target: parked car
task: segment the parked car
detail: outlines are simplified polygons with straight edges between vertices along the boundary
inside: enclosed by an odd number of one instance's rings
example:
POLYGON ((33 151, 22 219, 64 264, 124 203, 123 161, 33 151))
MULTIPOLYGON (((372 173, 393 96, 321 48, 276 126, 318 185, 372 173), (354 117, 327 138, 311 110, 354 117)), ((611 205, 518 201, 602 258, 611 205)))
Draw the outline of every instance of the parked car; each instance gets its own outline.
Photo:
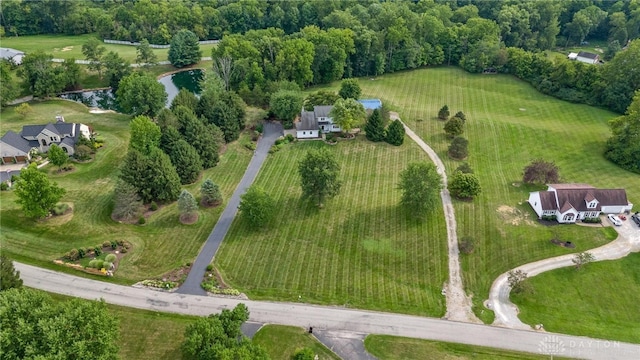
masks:
POLYGON ((632 215, 631 218, 639 227, 640 225, 640 216, 637 212, 636 214, 632 215))
POLYGON ((612 214, 608 214, 610 215, 607 215, 608 220, 614 225, 616 226, 620 226, 622 225, 622 221, 614 215, 612 214))

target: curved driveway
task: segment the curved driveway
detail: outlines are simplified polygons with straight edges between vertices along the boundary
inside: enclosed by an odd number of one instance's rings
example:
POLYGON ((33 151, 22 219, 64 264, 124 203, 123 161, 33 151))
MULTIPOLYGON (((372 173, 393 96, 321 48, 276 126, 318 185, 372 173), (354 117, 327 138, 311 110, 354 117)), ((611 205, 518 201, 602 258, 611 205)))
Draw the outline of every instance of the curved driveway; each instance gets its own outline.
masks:
MULTIPOLYGON (((494 282, 490 290, 488 306, 495 314, 494 325, 502 326, 519 329, 532 329, 529 325, 523 323, 518 317, 518 308, 509 299, 511 289, 507 281, 508 272, 500 275, 494 282)), ((619 235, 617 239, 603 246, 588 251, 595 256, 595 261, 612 260, 621 258, 626 256, 630 253, 640 251, 640 230, 631 220, 623 221, 623 226, 617 228, 619 235)), ((543 272, 574 265, 572 261, 576 254, 565 255, 542 260, 520 266, 512 270, 522 270, 530 277, 537 275, 543 272)))
POLYGON ((265 122, 263 129, 263 135, 258 142, 254 155, 249 164, 241 180, 233 194, 227 203, 225 208, 194 262, 185 282, 179 287, 178 292, 184 294, 205 295, 206 293, 200 286, 204 276, 208 264, 210 264, 231 225, 236 214, 240 201, 240 197, 253 182, 268 154, 269 150, 279 136, 283 133, 282 127, 279 123, 265 122))
POLYGON ((216 313, 226 308, 232 308, 241 302, 247 305, 250 311, 250 321, 305 327, 313 326, 316 330, 343 331, 371 334, 382 334, 495 347, 510 350, 556 355, 562 349, 561 355, 592 359, 640 359, 640 345, 614 342, 567 335, 518 330, 492 326, 397 314, 348 309, 340 307, 318 306, 295 303, 256 301, 170 293, 107 283, 43 269, 15 262, 14 264, 26 286, 60 294, 89 299, 101 298, 112 304, 143 309, 201 316, 216 313), (557 344, 563 345, 560 350, 557 344))

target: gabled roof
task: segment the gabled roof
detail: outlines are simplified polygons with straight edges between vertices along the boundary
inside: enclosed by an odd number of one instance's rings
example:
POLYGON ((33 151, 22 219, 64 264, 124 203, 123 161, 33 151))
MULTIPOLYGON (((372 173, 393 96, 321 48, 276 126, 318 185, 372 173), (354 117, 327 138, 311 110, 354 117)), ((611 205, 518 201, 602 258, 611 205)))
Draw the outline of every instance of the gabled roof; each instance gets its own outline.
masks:
POLYGON ((584 199, 587 203, 592 201, 596 199, 593 194, 592 192, 587 192, 587 193, 584 199))
POLYGON ((556 200, 555 193, 552 191, 540 191, 539 193, 541 202, 541 206, 543 210, 556 210, 558 207, 556 200))
POLYGON ((12 131, 8 131, 0 140, 1 142, 6 144, 26 153, 27 153, 31 150, 31 146, 29 145, 29 141, 26 140, 18 134, 12 131))
POLYGON ((59 144, 64 144, 69 146, 72 148, 74 147, 76 142, 74 138, 68 137, 66 137, 62 139, 59 144))
POLYGON ((301 114, 300 122, 296 123, 296 130, 302 131, 303 130, 318 130, 319 128, 318 123, 315 116, 314 117, 314 112, 307 111, 303 111, 301 114))
POLYGON ((0 48, 0 58, 5 59, 11 59, 17 55, 24 55, 25 53, 15 49, 9 48, 0 48))
POLYGON ((570 202, 566 201, 565 201, 563 205, 560 209, 560 213, 564 213, 568 211, 573 208, 574 210, 575 208, 570 202))
POLYGON ((595 189, 594 187, 588 184, 576 183, 564 183, 560 184, 548 184, 548 187, 551 187, 557 190, 564 189, 595 189))
POLYGON ((322 106, 314 106, 314 111, 313 111, 316 118, 323 117, 330 117, 329 112, 332 110, 333 106, 330 106, 324 105, 322 106))
POLYGON ((20 134, 20 135, 24 137, 29 137, 33 136, 34 137, 38 135, 45 127, 47 125, 24 125, 20 134))
POLYGON ((595 60, 599 57, 597 56, 599 55, 588 52, 582 52, 582 51, 578 53, 578 57, 588 58, 591 59, 595 60))
POLYGON ((69 134, 73 133, 73 129, 77 125, 73 123, 66 123, 60 122, 53 125, 55 126, 55 127, 60 134, 69 134))

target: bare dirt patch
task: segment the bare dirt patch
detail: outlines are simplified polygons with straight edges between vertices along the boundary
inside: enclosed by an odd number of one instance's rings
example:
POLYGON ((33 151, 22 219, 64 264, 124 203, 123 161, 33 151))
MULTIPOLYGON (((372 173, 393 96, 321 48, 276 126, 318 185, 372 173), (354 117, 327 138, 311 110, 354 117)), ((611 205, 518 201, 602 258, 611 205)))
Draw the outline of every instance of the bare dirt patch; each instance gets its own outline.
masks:
POLYGON ((521 224, 532 225, 535 223, 529 218, 529 214, 526 213, 517 208, 505 205, 500 205, 497 210, 496 210, 502 219, 506 222, 516 226, 521 224))
POLYGON ((75 47, 73 46, 66 46, 59 51, 63 51, 62 52, 70 51, 75 47))
POLYGON ((197 213, 193 213, 189 214, 184 214, 180 215, 180 221, 182 224, 189 225, 193 224, 197 222, 199 217, 197 213))

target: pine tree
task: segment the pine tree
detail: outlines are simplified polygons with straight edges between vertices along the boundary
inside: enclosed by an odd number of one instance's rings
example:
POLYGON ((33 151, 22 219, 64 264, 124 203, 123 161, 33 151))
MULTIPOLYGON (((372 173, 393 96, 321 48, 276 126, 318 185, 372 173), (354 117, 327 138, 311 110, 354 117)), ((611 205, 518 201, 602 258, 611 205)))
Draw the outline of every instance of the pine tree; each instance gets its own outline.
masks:
POLYGON ((404 127, 400 121, 400 120, 395 119, 389 126, 387 130, 385 141, 390 144, 397 146, 403 145, 404 139, 405 131, 404 127))
POLYGON ((120 179, 119 178, 114 189, 114 207, 112 213, 112 217, 117 220, 124 220, 126 221, 137 218, 141 211, 142 207, 142 202, 137 189, 132 185, 120 179))
POLYGON ((379 110, 375 109, 370 116, 365 126, 366 137, 371 141, 378 142, 385 140, 385 133, 383 120, 379 110))
POLYGON ((4 255, 0 255, 0 291, 2 291, 13 288, 20 288, 24 282, 20 278, 20 272, 15 270, 12 260, 4 255))
POLYGON ((206 179, 201 186, 200 190, 201 196, 201 201, 203 205, 210 206, 217 205, 222 202, 222 195, 218 185, 214 183, 211 179, 206 179))
POLYGON ((191 193, 185 189, 183 189, 180 194, 178 198, 178 208, 182 216, 187 217, 192 216, 198 207, 195 199, 191 193))
POLYGON ((445 121, 449 118, 450 114, 449 109, 447 105, 445 105, 439 110, 438 114, 438 118, 441 120, 445 120, 445 121))
POLYGON ((182 184, 189 184, 195 182, 200 174, 201 170, 203 169, 201 160, 196 149, 184 140, 180 139, 174 144, 170 153, 168 154, 172 163, 175 167, 182 184))

